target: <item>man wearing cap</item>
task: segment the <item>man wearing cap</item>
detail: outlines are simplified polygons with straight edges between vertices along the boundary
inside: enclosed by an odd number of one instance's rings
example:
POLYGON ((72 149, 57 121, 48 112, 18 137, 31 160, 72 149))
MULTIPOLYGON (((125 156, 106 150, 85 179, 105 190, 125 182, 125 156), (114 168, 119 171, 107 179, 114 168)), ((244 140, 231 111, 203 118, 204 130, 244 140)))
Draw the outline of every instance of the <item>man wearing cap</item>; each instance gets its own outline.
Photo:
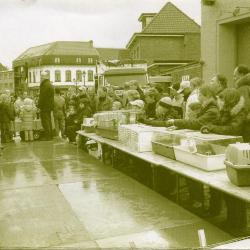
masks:
POLYGON ((54 108, 54 89, 49 79, 49 75, 48 73, 43 71, 42 73, 41 71, 41 77, 40 90, 38 103, 38 107, 40 110, 40 114, 42 126, 44 130, 44 136, 40 138, 42 139, 40 140, 50 140, 53 138, 52 131, 51 113, 54 108))

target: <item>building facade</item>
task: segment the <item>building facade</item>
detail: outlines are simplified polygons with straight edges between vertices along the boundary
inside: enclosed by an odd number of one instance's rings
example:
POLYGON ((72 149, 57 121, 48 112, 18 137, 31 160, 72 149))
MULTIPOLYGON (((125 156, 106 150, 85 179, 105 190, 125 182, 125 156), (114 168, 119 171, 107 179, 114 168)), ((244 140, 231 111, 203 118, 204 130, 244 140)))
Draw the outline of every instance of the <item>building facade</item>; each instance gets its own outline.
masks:
POLYGON ((209 81, 216 73, 224 74, 227 78, 230 86, 233 86, 233 72, 235 67, 240 64, 245 64, 250 66, 250 0, 203 0, 201 8, 202 12, 201 39, 201 57, 204 64, 203 67, 203 76, 205 81, 209 81))
POLYGON ((99 56, 97 51, 93 46, 93 41, 85 42, 77 42, 59 41, 30 48, 22 54, 13 62, 13 66, 15 78, 15 85, 16 91, 31 90, 39 89, 41 78, 40 76, 42 71, 47 71, 50 77, 51 82, 56 86, 63 88, 67 88, 71 86, 78 86, 82 85, 89 86, 93 86, 97 69, 97 63, 99 56))
POLYGON ((136 59, 142 59, 147 61, 148 65, 148 70, 151 75, 160 74, 172 67, 174 67, 188 63, 200 61, 200 26, 169 1, 158 13, 143 13, 139 18, 139 20, 142 24, 142 31, 139 33, 134 33, 127 45, 127 49, 129 49, 131 58, 136 59))
POLYGON ((3 91, 9 90, 12 94, 14 91, 14 75, 13 70, 2 70, 4 71, 0 71, 0 93, 5 92, 3 91))

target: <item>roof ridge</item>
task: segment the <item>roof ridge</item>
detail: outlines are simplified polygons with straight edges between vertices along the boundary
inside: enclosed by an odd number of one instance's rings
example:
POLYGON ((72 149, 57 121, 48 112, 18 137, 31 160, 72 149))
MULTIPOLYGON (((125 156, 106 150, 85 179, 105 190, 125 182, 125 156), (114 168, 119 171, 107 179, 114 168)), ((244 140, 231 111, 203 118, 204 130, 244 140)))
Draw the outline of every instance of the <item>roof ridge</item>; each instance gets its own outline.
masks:
POLYGON ((125 48, 114 48, 100 47, 94 47, 97 49, 110 49, 123 50, 128 50, 125 48))
POLYGON ((139 33, 143 33, 149 29, 152 25, 152 24, 155 20, 155 19, 159 17, 163 11, 165 9, 169 6, 173 7, 181 14, 190 20, 194 24, 199 28, 200 28, 200 25, 197 23, 189 16, 180 9, 170 1, 168 1, 160 10, 152 19, 148 25, 144 27, 144 29, 139 33))
POLYGON ((170 2, 167 2, 173 5, 172 6, 174 7, 179 11, 191 21, 198 26, 201 27, 198 23, 183 11, 177 7, 177 6, 170 2))

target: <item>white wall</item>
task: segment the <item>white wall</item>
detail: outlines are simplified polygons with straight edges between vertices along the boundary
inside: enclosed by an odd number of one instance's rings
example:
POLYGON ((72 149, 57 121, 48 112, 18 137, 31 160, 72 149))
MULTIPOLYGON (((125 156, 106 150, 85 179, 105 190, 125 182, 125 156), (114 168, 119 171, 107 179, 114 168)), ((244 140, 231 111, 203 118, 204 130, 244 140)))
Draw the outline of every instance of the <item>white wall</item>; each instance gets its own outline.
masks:
MULTIPOLYGON (((35 67, 29 68, 28 72, 28 76, 29 76, 31 72, 31 81, 29 78, 28 82, 28 86, 31 87, 35 86, 39 86, 41 81, 40 76, 40 72, 42 71, 46 71, 46 70, 50 71, 50 79, 54 84, 55 85, 70 85, 74 86, 75 84, 74 80, 72 79, 77 79, 76 75, 76 71, 79 70, 84 71, 86 72, 85 79, 85 85, 88 86, 93 86, 94 84, 94 78, 93 79, 93 81, 89 81, 88 76, 88 70, 92 70, 93 72, 93 78, 95 76, 96 70, 95 66, 80 66, 76 65, 74 66, 70 66, 50 65, 52 66, 47 66, 35 67), (55 84, 55 71, 60 69, 61 73, 61 82, 56 82, 55 84), (64 73, 68 70, 72 71, 71 72, 71 77, 72 81, 70 82, 66 82, 66 73, 64 73), (33 72, 35 75, 36 81, 34 82, 33 76, 33 72)), ((84 85, 84 80, 82 76, 82 82, 77 82, 78 85, 84 85)))

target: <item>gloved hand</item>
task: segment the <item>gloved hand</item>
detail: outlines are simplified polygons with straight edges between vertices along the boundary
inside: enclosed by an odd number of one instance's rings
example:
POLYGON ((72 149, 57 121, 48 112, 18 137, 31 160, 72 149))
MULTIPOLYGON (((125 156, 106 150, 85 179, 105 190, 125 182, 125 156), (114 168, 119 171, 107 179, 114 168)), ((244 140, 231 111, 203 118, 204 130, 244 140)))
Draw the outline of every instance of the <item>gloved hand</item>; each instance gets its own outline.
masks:
POLYGON ((205 134, 209 134, 210 133, 212 128, 211 125, 206 125, 202 127, 200 131, 201 131, 201 133, 205 134))
POLYGON ((166 127, 170 127, 174 125, 174 119, 170 119, 166 121, 165 124, 166 127))

